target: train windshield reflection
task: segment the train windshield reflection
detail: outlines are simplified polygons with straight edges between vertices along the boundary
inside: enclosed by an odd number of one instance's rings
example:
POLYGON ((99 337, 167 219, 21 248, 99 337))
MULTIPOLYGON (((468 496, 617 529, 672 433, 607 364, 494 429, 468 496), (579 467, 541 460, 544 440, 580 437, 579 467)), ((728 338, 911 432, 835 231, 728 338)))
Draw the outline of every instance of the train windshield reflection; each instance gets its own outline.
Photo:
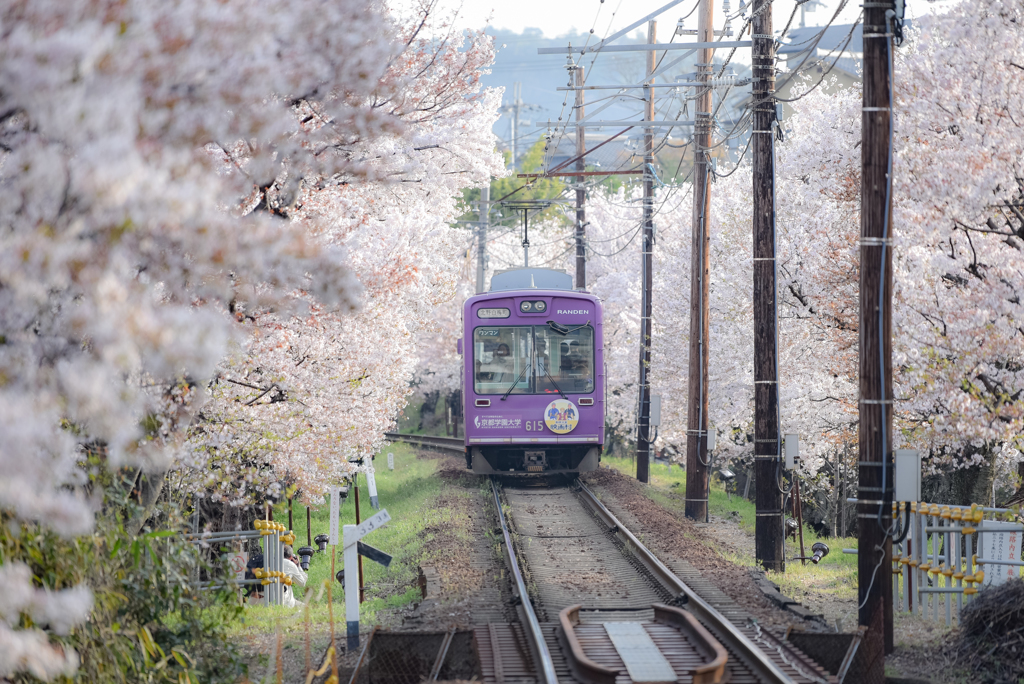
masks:
POLYGON ((473 362, 474 386, 476 394, 558 394, 560 390, 568 394, 591 393, 594 389, 594 329, 589 325, 571 329, 565 334, 546 326, 495 326, 479 327, 474 330, 473 362))

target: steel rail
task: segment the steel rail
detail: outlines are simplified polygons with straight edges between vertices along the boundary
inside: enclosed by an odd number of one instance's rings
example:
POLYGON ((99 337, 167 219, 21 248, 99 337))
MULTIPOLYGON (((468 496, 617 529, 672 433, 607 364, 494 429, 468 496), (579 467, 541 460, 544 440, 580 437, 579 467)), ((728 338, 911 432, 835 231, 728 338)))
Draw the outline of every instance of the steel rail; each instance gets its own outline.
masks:
POLYGON ((450 451, 457 451, 461 453, 465 453, 465 441, 461 438, 444 437, 425 435, 417 435, 397 433, 385 433, 385 438, 394 441, 399 441, 416 445, 432 447, 450 451))
POLYGON ((623 542, 631 546, 636 555, 658 581, 677 596, 685 596, 687 600, 686 608, 698 618, 718 631, 728 646, 746 659, 748 664, 763 681, 775 684, 794 684, 794 680, 782 670, 752 641, 713 607, 698 595, 655 556, 615 517, 582 481, 577 480, 582 499, 623 542))
MULTIPOLYGON (((519 567, 502 507, 496 482, 492 478, 491 483, 498 518, 503 535, 521 607, 527 621, 527 631, 534 643, 535 649, 540 661, 540 669, 544 684, 558 684, 558 678, 554 668, 553 661, 538 620, 534 611, 523 579, 519 567)), ((497 653, 494 657, 501 657, 497 653)))

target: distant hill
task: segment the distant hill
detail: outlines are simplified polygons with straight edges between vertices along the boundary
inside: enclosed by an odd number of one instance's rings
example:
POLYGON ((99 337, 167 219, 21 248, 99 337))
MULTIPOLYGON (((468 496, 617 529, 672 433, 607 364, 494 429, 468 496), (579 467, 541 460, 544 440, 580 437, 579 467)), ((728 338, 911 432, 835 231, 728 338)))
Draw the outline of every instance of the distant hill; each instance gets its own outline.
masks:
MULTIPOLYGON (((553 39, 544 37, 540 29, 526 29, 523 33, 488 28, 485 32, 494 37, 498 55, 490 73, 481 79, 486 87, 504 87, 503 105, 513 105, 516 82, 521 83, 520 136, 515 146, 519 157, 547 131, 542 126, 547 121, 568 121, 574 118, 572 92, 557 91, 557 87, 567 87, 569 81, 566 56, 536 54, 539 47, 583 46, 590 39, 590 46, 599 42, 599 38, 582 32, 567 34, 553 39)), ((627 52, 601 55, 586 55, 582 61, 588 85, 624 85, 642 82, 645 74, 645 52, 627 52)), ((643 106, 638 101, 615 103, 595 118, 614 120, 638 118, 643 106)), ((505 112, 495 125, 494 131, 503 149, 512 150, 511 113, 505 112)), ((676 76, 694 72, 695 55, 685 59, 656 80, 660 82, 673 82, 676 76)), ((615 91, 586 90, 587 113, 591 112, 615 91)), ((646 31, 636 31, 631 35, 618 40, 616 44, 646 42, 646 31)), ((618 131, 607 129, 587 129, 588 146, 591 139, 600 140, 601 134, 610 135, 618 131)), ((674 118, 682 102, 669 103, 666 97, 664 117, 674 118)), ((622 143, 633 145, 641 133, 637 131, 623 137, 622 143)), ((668 42, 673 38, 670 32, 659 35, 659 42, 668 42)), ((736 65, 737 75, 748 74, 746 66, 736 65)), ((562 139, 559 147, 565 149, 572 146, 568 139, 562 139)), ((668 60, 674 59, 678 53, 668 53, 668 60)), ((681 129, 672 135, 689 135, 681 129)), ((660 91, 659 96, 667 95, 668 91, 660 91)), ((691 119, 693 108, 691 102, 689 109, 691 119)), ((605 166, 614 161, 609 158, 605 166)))

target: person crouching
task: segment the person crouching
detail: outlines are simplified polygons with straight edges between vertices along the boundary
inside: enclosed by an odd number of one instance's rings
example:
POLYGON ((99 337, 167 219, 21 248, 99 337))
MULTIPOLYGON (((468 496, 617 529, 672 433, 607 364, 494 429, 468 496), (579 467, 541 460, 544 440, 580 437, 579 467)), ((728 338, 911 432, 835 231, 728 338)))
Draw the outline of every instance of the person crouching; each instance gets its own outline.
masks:
POLYGON ((289 545, 285 545, 283 551, 284 561, 283 559, 282 570, 287 577, 291 578, 292 586, 284 585, 283 605, 293 607, 300 605, 308 575, 299 566, 300 560, 294 555, 293 548, 289 545))

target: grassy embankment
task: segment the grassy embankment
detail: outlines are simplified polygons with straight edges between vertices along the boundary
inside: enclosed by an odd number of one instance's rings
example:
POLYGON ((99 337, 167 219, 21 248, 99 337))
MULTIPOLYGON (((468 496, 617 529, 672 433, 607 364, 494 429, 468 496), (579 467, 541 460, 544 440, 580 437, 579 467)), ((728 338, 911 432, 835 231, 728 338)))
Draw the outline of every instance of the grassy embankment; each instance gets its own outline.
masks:
MULTIPOLYGON (((769 573, 771 580, 780 586, 782 593, 798 599, 807 594, 813 594, 821 598, 855 599, 857 592, 857 555, 842 554, 842 548, 857 547, 857 538, 821 538, 808 525, 804 525, 804 546, 808 555, 814 542, 820 540, 829 545, 831 552, 817 565, 787 560, 785 573, 769 573)), ((659 504, 682 515, 685 487, 685 472, 682 467, 651 463, 651 486, 647 491, 649 497, 659 504)), ((735 520, 743 531, 753 537, 755 522, 755 505, 735 493, 729 498, 721 482, 713 479, 709 496, 711 516, 735 520)), ((602 456, 602 463, 635 478, 635 462, 631 459, 606 456, 602 456)), ((743 566, 757 567, 753 555, 739 554, 722 545, 714 547, 728 560, 743 566)), ((787 539, 786 550, 787 559, 799 555, 799 546, 787 539)))
MULTIPOLYGON (((381 611, 407 605, 419 599, 420 591, 416 585, 417 566, 431 563, 433 530, 444 529, 457 535, 463 534, 464 525, 454 519, 450 509, 432 505, 439 496, 474 496, 473 491, 448 485, 435 473, 439 460, 418 458, 407 446, 396 444, 388 448, 395 456, 395 471, 388 471, 385 451, 375 460, 376 480, 380 505, 388 510, 392 520, 366 537, 365 542, 393 556, 389 569, 364 558, 365 600, 361 607, 360 620, 363 627, 375 624, 381 611)), ((330 553, 318 553, 313 558, 308 575, 307 590, 311 596, 309 612, 311 631, 328 630, 332 607, 336 633, 343 637, 345 632, 344 593, 340 584, 334 580, 331 586, 332 606, 328 605, 327 581, 331 574, 330 553)), ((273 632, 279 624, 285 634, 304 630, 305 611, 300 608, 249 606, 243 621, 236 628, 240 634, 273 632)), ((329 531, 330 501, 326 500, 312 509, 312 536, 329 531)), ((306 544, 305 507, 297 503, 293 506, 297 548, 306 544)), ((365 477, 359 476, 361 510, 363 520, 376 512, 370 506, 365 477)), ((341 525, 355 523, 354 495, 350 493, 341 510, 341 525)), ((286 505, 282 504, 275 508, 275 519, 287 521, 286 505)), ((341 549, 339 545, 334 571, 343 569, 341 549)))

